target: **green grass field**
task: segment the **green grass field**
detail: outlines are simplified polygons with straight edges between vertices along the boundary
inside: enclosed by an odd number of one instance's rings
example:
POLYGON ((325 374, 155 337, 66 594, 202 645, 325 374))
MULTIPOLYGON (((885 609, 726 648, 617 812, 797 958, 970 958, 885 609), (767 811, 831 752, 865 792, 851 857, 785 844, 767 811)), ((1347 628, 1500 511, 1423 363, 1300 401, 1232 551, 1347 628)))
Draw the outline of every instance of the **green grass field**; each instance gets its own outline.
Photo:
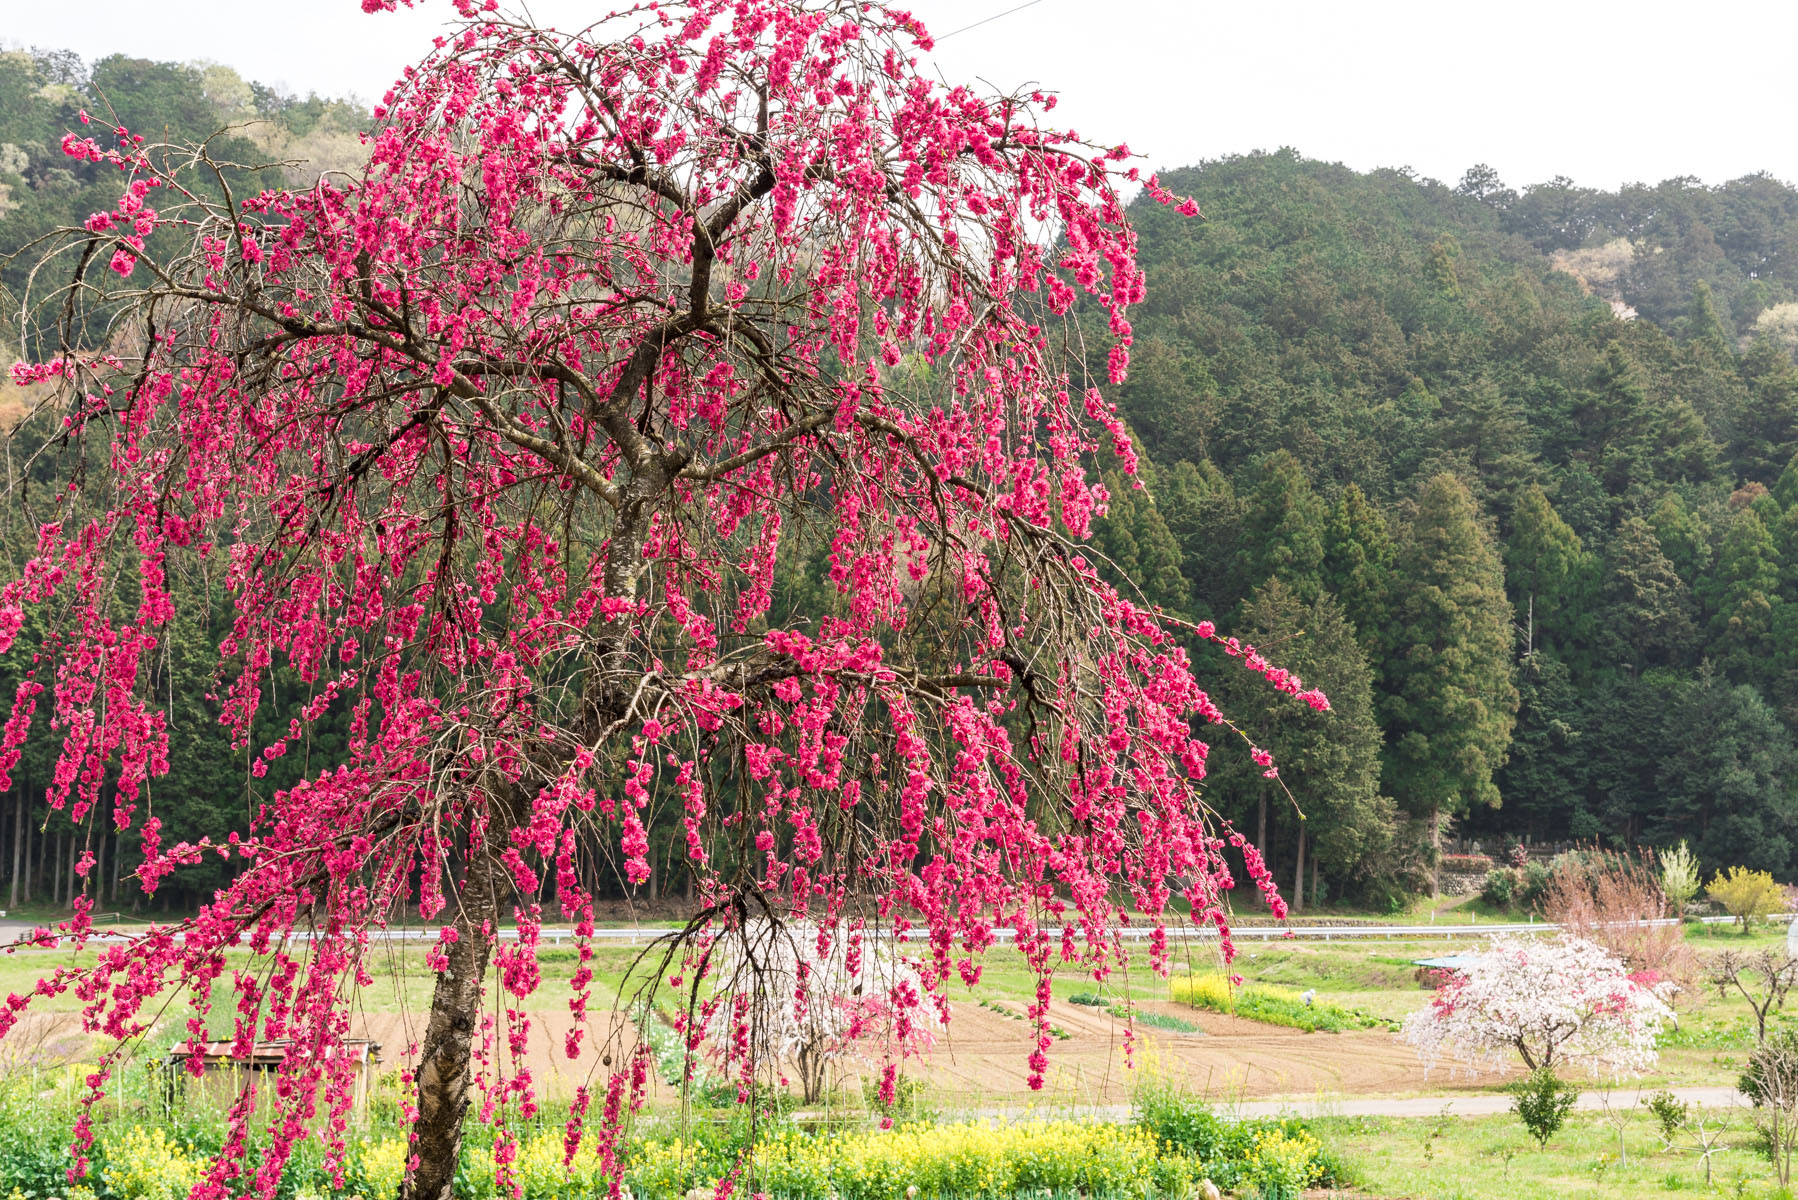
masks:
MULTIPOLYGON (((1741 1113, 1736 1113, 1711 1161, 1711 1181, 1707 1186, 1703 1156, 1692 1137, 1679 1138, 1670 1150, 1662 1142, 1656 1122, 1644 1109, 1610 1119, 1601 1113, 1575 1113, 1545 1148, 1538 1148, 1513 1115, 1408 1119, 1355 1117, 1313 1119, 1307 1124, 1341 1160, 1358 1186, 1350 1193, 1397 1200, 1564 1200, 1687 1195, 1765 1197, 1790 1195, 1778 1189, 1768 1159, 1753 1146, 1753 1130, 1741 1113)), ((1709 1114, 1727 1122, 1730 1114, 1709 1114)))

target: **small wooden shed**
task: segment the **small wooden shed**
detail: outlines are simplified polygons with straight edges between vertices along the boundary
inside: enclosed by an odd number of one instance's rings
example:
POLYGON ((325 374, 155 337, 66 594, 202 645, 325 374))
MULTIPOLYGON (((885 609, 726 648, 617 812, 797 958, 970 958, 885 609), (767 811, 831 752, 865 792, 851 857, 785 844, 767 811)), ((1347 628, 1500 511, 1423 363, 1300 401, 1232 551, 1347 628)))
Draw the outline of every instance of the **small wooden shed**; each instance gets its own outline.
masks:
MULTIPOLYGON (((164 1061, 170 1103, 174 1103, 179 1088, 187 1081, 197 1082, 207 1095, 225 1104, 231 1103, 251 1080, 249 1073, 264 1073, 272 1084, 273 1074, 287 1058, 292 1044, 288 1039, 255 1042, 247 1055, 233 1054, 236 1042, 229 1040, 201 1042, 198 1051, 202 1067, 196 1081, 189 1069, 189 1047, 184 1044, 176 1046, 164 1061)), ((380 1061, 380 1044, 368 1039, 345 1039, 343 1046, 355 1065, 353 1104, 358 1111, 365 1108, 380 1061)), ((258 1086, 259 1097, 272 1094, 272 1088, 258 1086)))

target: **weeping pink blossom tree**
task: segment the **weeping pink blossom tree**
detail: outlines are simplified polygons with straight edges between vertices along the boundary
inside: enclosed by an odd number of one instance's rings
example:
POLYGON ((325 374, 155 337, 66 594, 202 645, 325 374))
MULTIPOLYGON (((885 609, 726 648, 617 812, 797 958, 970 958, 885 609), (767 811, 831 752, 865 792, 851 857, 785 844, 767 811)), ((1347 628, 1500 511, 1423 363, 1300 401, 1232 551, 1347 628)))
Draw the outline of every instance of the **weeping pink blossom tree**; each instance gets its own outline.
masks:
POLYGON ((1431 1065, 1447 1057, 1475 1067, 1502 1067, 1514 1053, 1532 1071, 1579 1063, 1596 1075, 1640 1074, 1657 1061, 1659 1033, 1674 1017, 1667 1001, 1677 989, 1649 973, 1632 976, 1620 960, 1596 943, 1572 936, 1547 939, 1496 934, 1485 949, 1448 973, 1430 1004, 1408 1016, 1402 1034, 1431 1065))
MULTIPOLYGON (((119 169, 119 204, 66 234, 25 298, 23 383, 54 385, 68 467, 32 557, 0 593, 0 649, 31 619, 54 639, 14 698, 0 753, 9 771, 29 738, 61 740, 51 803, 80 828, 104 820, 142 835, 144 891, 203 856, 227 856, 236 875, 195 918, 106 944, 0 1009, 0 1034, 38 997, 77 996, 88 1029, 124 1041, 182 990, 196 1040, 217 1008, 240 1043, 287 1038, 267 1141, 249 1154, 256 1100, 247 1090, 200 1194, 272 1193, 301 1131, 318 1126, 338 1163, 351 1089, 347 995, 373 971, 371 941, 397 920, 424 920, 435 998, 407 1068, 414 1143, 404 1194, 447 1198, 471 1096, 501 1125, 497 1162, 507 1172, 507 1113, 533 1111, 528 1048, 544 921, 571 923, 583 962, 564 1001, 584 1019, 592 990, 593 856, 634 886, 651 877, 648 828, 669 812, 698 911, 656 978, 702 990, 720 937, 757 920, 903 939, 919 966, 903 983, 934 1005, 1004 932, 1037 976, 1033 1083, 1045 1070, 1050 971, 1065 959, 1104 973, 1124 957, 1110 928, 1126 919, 1154 924, 1147 957, 1159 966, 1171 899, 1222 930, 1230 843, 1276 912, 1284 911, 1254 849, 1207 820, 1200 722, 1220 720, 1170 622, 1103 580, 1084 541, 1108 502, 1098 466, 1134 467, 1128 435, 1085 362, 1122 381, 1143 280, 1118 189, 1138 180, 1125 148, 1094 146, 1040 124, 1053 98, 942 86, 917 65, 929 36, 909 15, 877 3, 716 0, 642 7, 572 34, 457 0, 461 23, 381 101, 364 172, 300 190, 234 194, 203 148, 154 154, 126 128, 72 130, 65 152, 119 169), (194 844, 163 844, 149 790, 166 765, 165 715, 145 676, 177 606, 204 586, 228 596, 233 626, 218 648, 217 702, 248 763, 248 827, 194 844), (347 747, 285 791, 258 787, 270 760, 316 747, 323 721, 347 723, 347 747), (300 698, 274 694, 274 671, 302 681, 300 698), (227 949, 253 952, 254 970, 228 968, 227 949)), ((621 1126, 646 1093, 647 1048, 585 1045, 579 1028, 558 1051, 605 1064, 575 1101, 568 1148, 614 1163, 621 1126)), ((1224 641, 1237 663, 1317 708, 1327 701, 1247 648, 1224 641)), ((83 946, 92 937, 86 905, 38 943, 83 946)), ((747 1079, 763 1066, 746 1036, 724 1050, 747 1079)), ((90 1077, 95 1098, 107 1090, 116 1054, 90 1077)), ((1149 196, 1197 213, 1146 179, 1149 196)))

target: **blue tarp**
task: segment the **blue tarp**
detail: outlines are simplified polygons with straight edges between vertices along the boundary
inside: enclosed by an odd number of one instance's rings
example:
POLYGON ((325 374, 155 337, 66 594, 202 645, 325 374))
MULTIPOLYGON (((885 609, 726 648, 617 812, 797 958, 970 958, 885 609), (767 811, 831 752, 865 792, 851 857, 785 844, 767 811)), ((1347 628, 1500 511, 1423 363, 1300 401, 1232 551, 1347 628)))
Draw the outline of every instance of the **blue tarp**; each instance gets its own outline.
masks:
POLYGON ((1418 960, 1413 960, 1414 965, 1430 968, 1458 970, 1470 965, 1478 960, 1480 956, 1475 954, 1458 954, 1418 960))

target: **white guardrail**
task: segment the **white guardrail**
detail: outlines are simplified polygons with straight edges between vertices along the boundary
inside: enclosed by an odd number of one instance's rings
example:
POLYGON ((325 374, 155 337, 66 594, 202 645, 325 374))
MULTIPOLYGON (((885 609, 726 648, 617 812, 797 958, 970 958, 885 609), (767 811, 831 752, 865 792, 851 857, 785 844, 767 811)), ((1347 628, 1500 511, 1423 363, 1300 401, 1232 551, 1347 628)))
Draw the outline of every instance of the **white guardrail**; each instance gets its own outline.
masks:
MULTIPOLYGON (((1446 922, 1396 925, 1260 925, 1231 927, 1230 934, 1234 942, 1369 940, 1410 941, 1448 941, 1502 934, 1554 934, 1560 927, 1554 923, 1458 924, 1446 922)), ((591 936, 594 942, 625 946, 646 946, 678 931, 672 927, 596 928, 591 936)), ((369 931, 370 941, 402 942, 438 940, 437 928, 393 928, 369 931)), ((1168 925, 1165 931, 1169 941, 1217 941, 1216 928, 1168 925)), ((1152 925, 1109 927, 1109 935, 1124 942, 1147 941, 1155 934, 1152 925)), ((572 929, 545 926, 538 939, 551 947, 571 943, 576 939, 572 929)), ((16 926, 9 930, 0 930, 0 947, 28 935, 29 929, 16 926)), ((90 936, 89 942, 123 942, 131 939, 132 934, 101 933, 90 936)), ((1016 940, 1014 930, 997 928, 991 932, 997 944, 1006 944, 1016 940)), ((1702 924, 1733 923, 1736 917, 1700 917, 1702 924)), ((1632 923, 1645 926, 1678 924, 1674 918, 1632 923)), ((516 929, 502 928, 498 934, 501 941, 517 939, 516 929)), ((1767 922, 1790 921, 1798 915, 1789 913, 1766 917, 1767 922)), ((297 930, 288 937, 308 941, 311 935, 297 930)), ((1048 931, 1055 940, 1061 939, 1060 927, 1048 931)))

